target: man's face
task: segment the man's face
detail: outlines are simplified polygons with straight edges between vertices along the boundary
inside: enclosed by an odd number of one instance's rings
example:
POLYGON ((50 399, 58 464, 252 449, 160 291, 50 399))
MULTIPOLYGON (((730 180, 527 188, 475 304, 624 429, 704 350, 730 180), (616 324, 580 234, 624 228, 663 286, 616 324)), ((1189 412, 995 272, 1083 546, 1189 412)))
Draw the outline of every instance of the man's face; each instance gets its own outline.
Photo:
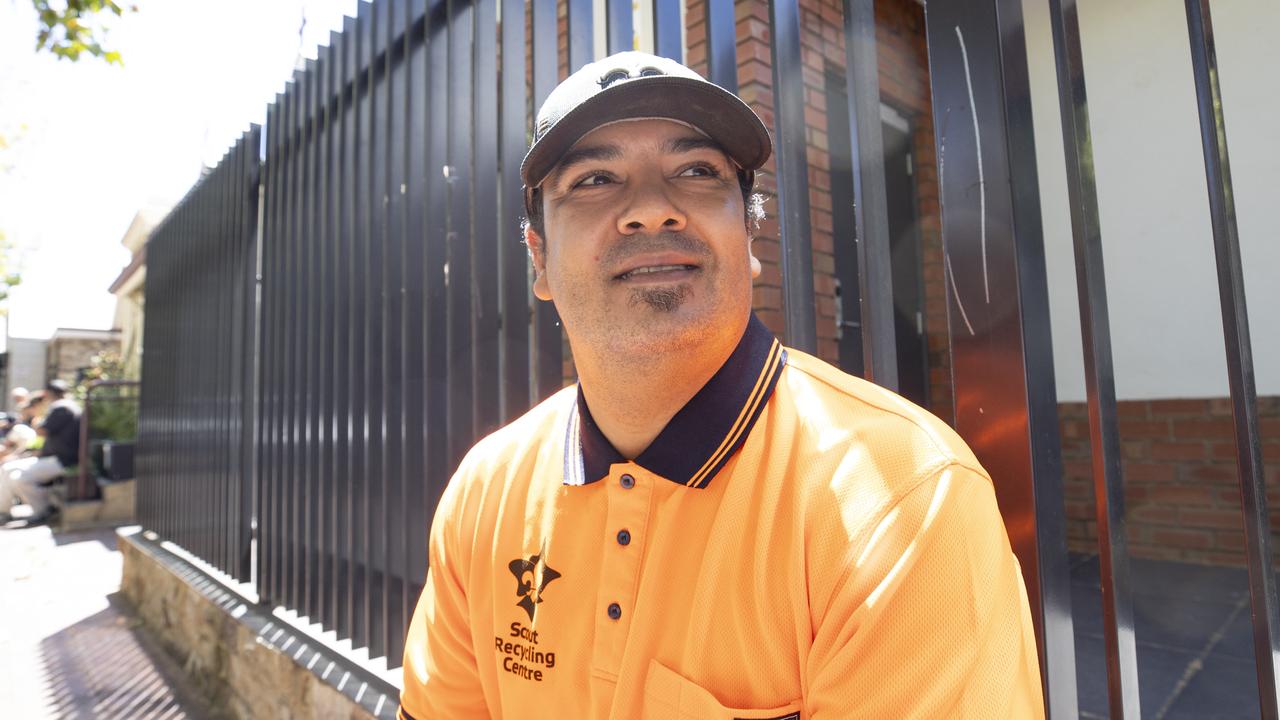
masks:
POLYGON ((696 346, 719 334, 740 334, 750 309, 752 278, 760 273, 759 262, 751 255, 742 196, 733 162, 713 143, 689 126, 667 120, 651 119, 613 123, 588 133, 567 154, 542 184, 545 239, 530 230, 526 236, 536 265, 535 296, 554 302, 571 340, 587 344, 599 352, 663 352, 696 346))

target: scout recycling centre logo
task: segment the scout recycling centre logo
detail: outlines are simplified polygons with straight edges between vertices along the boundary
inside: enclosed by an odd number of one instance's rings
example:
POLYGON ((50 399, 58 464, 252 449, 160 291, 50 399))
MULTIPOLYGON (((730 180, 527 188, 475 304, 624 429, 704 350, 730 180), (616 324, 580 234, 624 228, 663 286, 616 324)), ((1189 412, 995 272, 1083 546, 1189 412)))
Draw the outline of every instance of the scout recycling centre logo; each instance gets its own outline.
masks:
POLYGON ((542 594, 548 584, 562 575, 547 565, 545 559, 545 549, 540 549, 539 553, 526 559, 517 558, 509 563, 508 567, 517 580, 516 594, 521 598, 516 604, 527 612, 532 623, 537 605, 542 602, 542 594))

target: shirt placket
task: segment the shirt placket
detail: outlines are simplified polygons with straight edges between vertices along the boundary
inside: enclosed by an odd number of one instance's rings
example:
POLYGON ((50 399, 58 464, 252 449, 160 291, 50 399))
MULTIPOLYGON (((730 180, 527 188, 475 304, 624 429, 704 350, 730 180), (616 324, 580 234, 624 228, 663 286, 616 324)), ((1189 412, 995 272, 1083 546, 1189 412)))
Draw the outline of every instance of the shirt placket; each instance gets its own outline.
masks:
POLYGON ((647 523, 655 478, 633 463, 614 464, 606 480, 608 509, 600 545, 602 556, 600 579, 594 611, 596 615, 593 654, 593 675, 613 681, 617 679, 635 614, 640 571, 647 534, 647 523))

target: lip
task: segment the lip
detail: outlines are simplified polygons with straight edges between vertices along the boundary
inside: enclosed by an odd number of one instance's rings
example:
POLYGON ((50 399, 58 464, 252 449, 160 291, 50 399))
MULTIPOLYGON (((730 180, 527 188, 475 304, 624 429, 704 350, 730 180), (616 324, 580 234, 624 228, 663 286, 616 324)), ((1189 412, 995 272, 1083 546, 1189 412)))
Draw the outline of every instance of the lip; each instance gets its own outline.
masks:
POLYGON ((614 280, 622 281, 671 279, 701 270, 701 265, 688 256, 671 253, 645 255, 628 259, 612 276, 614 280))

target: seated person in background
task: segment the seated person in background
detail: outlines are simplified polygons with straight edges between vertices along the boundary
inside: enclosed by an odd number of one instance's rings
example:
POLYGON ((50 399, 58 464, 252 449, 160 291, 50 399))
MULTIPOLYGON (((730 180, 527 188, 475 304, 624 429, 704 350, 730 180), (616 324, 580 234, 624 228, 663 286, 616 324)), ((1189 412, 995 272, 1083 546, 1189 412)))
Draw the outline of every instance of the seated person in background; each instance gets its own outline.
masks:
POLYGON ((6 413, 0 413, 0 435, 3 439, 0 443, 0 465, 23 456, 37 437, 36 431, 28 425, 21 422, 17 416, 6 413))
POLYGON ((48 403, 48 398, 45 392, 42 390, 30 394, 27 400, 19 406, 19 422, 26 425, 34 428, 38 422, 43 416, 48 403))
POLYGON ((46 386, 45 395, 49 402, 47 411, 37 426, 36 432, 44 441, 38 457, 25 457, 7 462, 0 469, 0 522, 7 522, 11 519, 10 510, 17 500, 22 500, 31 507, 32 513, 28 520, 28 525, 45 522, 50 514, 47 483, 59 477, 65 469, 78 464, 80 407, 67 396, 70 386, 64 381, 55 378, 46 386))
POLYGON ((28 401, 30 396, 30 393, 27 388, 19 386, 12 389, 10 395, 10 407, 15 412, 19 412, 28 401))

